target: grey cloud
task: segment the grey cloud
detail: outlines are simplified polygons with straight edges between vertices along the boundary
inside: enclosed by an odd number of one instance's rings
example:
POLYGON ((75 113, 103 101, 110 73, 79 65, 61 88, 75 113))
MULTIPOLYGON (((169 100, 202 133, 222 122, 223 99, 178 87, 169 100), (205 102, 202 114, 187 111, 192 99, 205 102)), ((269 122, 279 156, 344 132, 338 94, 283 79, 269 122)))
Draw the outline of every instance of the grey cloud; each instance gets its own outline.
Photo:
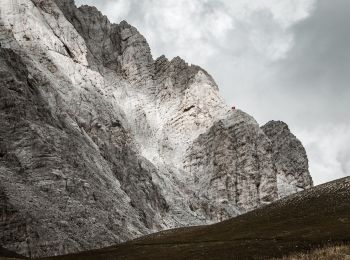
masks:
POLYGON ((349 25, 350 9, 350 2, 345 0, 337 0, 333 1, 319 0, 311 16, 292 27, 290 31, 294 36, 294 46, 288 53, 286 58, 270 64, 271 75, 262 83, 264 90, 260 98, 271 105, 263 106, 257 112, 262 119, 268 121, 267 117, 272 115, 289 123, 296 133, 309 132, 306 137, 301 134, 310 158, 311 171, 317 184, 325 181, 350 175, 350 152, 347 147, 350 142, 349 134, 350 128, 350 52, 350 29, 349 25), (317 136, 317 141, 310 142, 312 135, 317 136), (319 131, 325 127, 332 129, 319 131))
POLYGON ((348 26, 350 14, 350 2, 345 0, 336 0, 332 1, 320 0, 317 5, 312 16, 296 25, 292 29, 295 39, 295 45, 288 54, 288 57, 284 60, 275 64, 278 82, 274 84, 274 87, 282 88, 285 96, 290 96, 289 98, 297 109, 301 111, 305 111, 305 115, 299 119, 301 124, 310 124, 326 122, 350 124, 349 110, 350 90, 349 86, 350 78, 350 27, 348 26))
POLYGON ((344 176, 350 174, 350 159, 349 161, 350 155, 350 148, 342 150, 338 155, 337 158, 341 163, 341 167, 344 174, 344 176))

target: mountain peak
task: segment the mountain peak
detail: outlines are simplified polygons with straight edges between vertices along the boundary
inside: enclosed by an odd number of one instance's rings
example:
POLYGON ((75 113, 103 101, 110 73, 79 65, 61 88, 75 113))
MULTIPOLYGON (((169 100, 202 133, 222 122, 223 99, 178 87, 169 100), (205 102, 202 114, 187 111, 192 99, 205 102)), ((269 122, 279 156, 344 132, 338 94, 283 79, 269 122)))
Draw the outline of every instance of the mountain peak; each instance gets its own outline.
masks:
POLYGON ((72 0, 21 0, 21 6, 17 1, 3 0, 0 33, 0 45, 9 48, 0 50, 0 113, 0 170, 6 174, 0 175, 0 204, 5 205, 3 215, 5 232, 0 232, 0 241, 5 241, 3 246, 22 254, 35 257, 72 252, 111 245, 160 230, 191 225, 209 224, 229 218, 269 203, 285 195, 311 186, 306 154, 302 146, 289 131, 278 132, 273 125, 260 128, 253 118, 242 111, 232 109, 226 105, 213 78, 202 68, 187 63, 178 56, 169 61, 164 55, 154 61, 148 43, 138 30, 124 21, 119 24, 111 24, 107 17, 93 7, 84 6, 77 8, 72 0), (291 145, 291 152, 286 150, 291 145))

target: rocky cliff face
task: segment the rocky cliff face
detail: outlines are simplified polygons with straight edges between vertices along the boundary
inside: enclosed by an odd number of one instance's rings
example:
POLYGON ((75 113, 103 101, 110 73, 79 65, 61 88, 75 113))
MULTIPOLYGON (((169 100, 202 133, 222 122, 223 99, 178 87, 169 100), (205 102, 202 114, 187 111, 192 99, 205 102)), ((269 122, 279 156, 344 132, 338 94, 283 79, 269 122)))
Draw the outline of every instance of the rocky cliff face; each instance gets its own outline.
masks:
POLYGON ((0 206, 0 244, 13 251, 30 256, 42 256, 72 252, 110 245, 163 229, 191 225, 205 224, 220 221, 271 202, 278 198, 312 186, 305 150, 284 124, 271 122, 261 129, 253 118, 242 111, 229 109, 225 104, 212 77, 200 67, 188 64, 179 57, 169 60, 163 56, 154 60, 145 38, 133 27, 125 22, 113 24, 95 8, 86 6, 77 8, 72 0, 2 0, 0 26, 0 206))
POLYGON ((271 141, 273 149, 273 162, 277 171, 277 184, 279 197, 283 197, 296 192, 309 188, 313 186, 313 182, 308 169, 309 167, 306 152, 302 144, 290 131, 288 127, 284 122, 278 121, 270 121, 261 128, 271 141))
POLYGON ((232 216, 271 202, 277 199, 276 172, 272 159, 271 149, 272 149, 270 141, 259 127, 253 118, 241 111, 237 110, 232 112, 227 118, 218 121, 205 133, 199 136, 193 143, 187 152, 185 160, 185 170, 191 174, 189 181, 194 187, 195 208, 212 220, 219 221, 232 216))

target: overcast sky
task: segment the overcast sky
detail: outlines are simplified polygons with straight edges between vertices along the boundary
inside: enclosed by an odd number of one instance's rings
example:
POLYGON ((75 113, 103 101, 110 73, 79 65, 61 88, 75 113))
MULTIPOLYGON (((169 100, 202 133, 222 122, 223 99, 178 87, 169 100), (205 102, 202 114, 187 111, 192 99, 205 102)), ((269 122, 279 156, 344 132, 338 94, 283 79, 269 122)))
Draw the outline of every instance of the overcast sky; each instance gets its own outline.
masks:
POLYGON ((187 62, 199 65, 212 74, 219 86, 222 95, 229 105, 233 104, 254 116, 261 125, 272 119, 285 121, 305 146, 309 157, 311 173, 316 184, 350 175, 350 0, 344 0, 160 0, 76 0, 77 5, 84 4, 94 5, 116 23, 125 20, 136 27, 147 39, 151 47, 154 58, 164 54, 170 59, 176 56, 184 58, 187 62))

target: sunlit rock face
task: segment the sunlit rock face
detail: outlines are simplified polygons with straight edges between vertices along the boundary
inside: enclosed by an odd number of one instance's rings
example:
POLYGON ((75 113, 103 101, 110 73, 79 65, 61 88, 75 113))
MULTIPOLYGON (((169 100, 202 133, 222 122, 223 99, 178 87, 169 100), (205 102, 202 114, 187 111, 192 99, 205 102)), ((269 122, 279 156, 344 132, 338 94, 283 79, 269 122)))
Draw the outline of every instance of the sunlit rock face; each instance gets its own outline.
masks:
POLYGON ((188 64, 179 57, 169 60, 164 55, 154 60, 145 38, 133 27, 126 22, 112 24, 94 7, 83 6, 78 9, 71 0, 2 0, 0 26, 0 195, 0 244, 12 251, 34 257, 68 253, 107 246, 164 229, 217 222, 253 209, 287 195, 312 186, 305 150, 283 123, 269 123, 261 129, 253 118, 240 110, 233 110, 225 104, 212 77, 200 67, 188 64))

